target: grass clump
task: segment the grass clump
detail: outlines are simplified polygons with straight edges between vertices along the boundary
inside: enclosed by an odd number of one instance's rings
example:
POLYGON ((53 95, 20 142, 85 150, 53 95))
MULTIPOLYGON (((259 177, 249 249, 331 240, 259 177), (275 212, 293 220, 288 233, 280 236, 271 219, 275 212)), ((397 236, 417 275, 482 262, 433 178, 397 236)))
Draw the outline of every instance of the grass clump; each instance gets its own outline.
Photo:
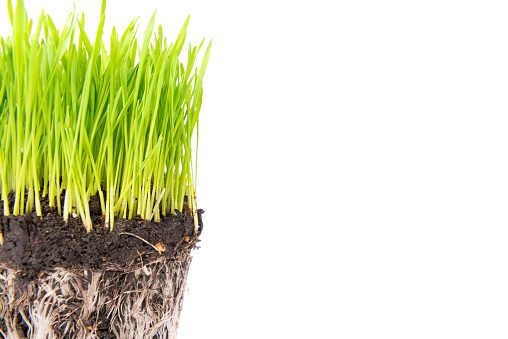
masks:
POLYGON ((7 5, 12 26, 12 37, 0 38, 0 177, 1 197, 4 202, 4 215, 30 213, 34 207, 37 215, 41 216, 40 196, 48 196, 51 207, 56 207, 65 220, 74 212, 80 216, 88 232, 93 228, 88 203, 91 196, 98 193, 106 222, 112 229, 115 216, 130 218, 137 214, 148 220, 159 221, 161 214, 174 213, 174 209, 182 210, 185 196, 189 198, 189 204, 195 214, 196 156, 191 147, 194 131, 196 140, 203 93, 203 78, 209 57, 211 42, 205 52, 199 70, 195 65, 204 40, 196 47, 188 46, 188 57, 186 65, 178 60, 184 45, 189 18, 185 22, 175 41, 168 44, 160 26, 152 42, 155 14, 151 17, 139 46, 136 38, 137 20, 133 20, 120 37, 113 26, 108 50, 104 44, 103 31, 105 16, 105 0, 102 4, 101 19, 93 42, 84 31, 85 18, 70 14, 62 30, 57 30, 49 15, 42 13, 36 23, 28 19, 22 0, 17 1, 15 10, 9 0, 7 5), (14 208, 10 209, 7 200, 10 191, 14 192, 14 208), (65 203, 60 203, 63 194, 65 203))

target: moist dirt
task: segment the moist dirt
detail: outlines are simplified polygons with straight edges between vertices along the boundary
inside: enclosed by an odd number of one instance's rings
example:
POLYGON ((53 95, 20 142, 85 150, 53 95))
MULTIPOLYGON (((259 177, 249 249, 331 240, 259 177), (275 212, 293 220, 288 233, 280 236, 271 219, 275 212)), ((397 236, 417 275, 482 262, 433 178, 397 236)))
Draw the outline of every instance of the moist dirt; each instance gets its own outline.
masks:
MULTIPOLYGON (((87 233, 79 217, 69 217, 66 223, 54 207, 49 207, 49 201, 45 198, 41 198, 42 217, 37 216, 35 212, 17 216, 3 216, 3 200, 0 204, 0 228, 5 242, 0 247, 0 265, 12 269, 19 271, 17 278, 21 281, 33 281, 43 272, 53 267, 98 269, 107 266, 122 268, 134 261, 140 262, 156 256, 174 257, 179 248, 195 245, 202 230, 202 209, 198 210, 199 229, 198 234, 194 236, 194 220, 186 203, 182 212, 175 210, 176 215, 169 214, 161 217, 161 222, 146 221, 137 215, 131 219, 115 218, 114 226, 112 231, 105 225, 98 196, 92 196, 89 202, 93 225, 93 230, 87 233), (166 250, 159 252, 139 238, 143 239, 155 246, 166 250)), ((14 197, 10 193, 10 205, 12 211, 14 197)))
MULTIPOLYGON (((169 214, 161 217, 161 222, 146 221, 137 215, 131 219, 115 218, 114 227, 112 231, 105 225, 98 196, 92 196, 89 203, 93 226, 93 230, 87 234, 80 218, 69 217, 67 222, 58 214, 55 207, 49 207, 48 198, 41 198, 42 217, 37 216, 35 212, 16 216, 11 215, 7 216, 3 215, 3 201, 0 201, 0 230, 3 236, 3 243, 0 247, 0 268, 16 271, 16 290, 22 293, 32 284, 36 284, 49 271, 56 268, 73 269, 86 273, 86 270, 103 271, 103 277, 114 283, 123 284, 127 288, 136 284, 135 275, 126 273, 159 259, 178 260, 188 260, 191 250, 196 248, 203 227, 201 215, 205 212, 199 208, 198 213, 199 228, 198 233, 194 235, 194 220, 191 212, 185 202, 183 211, 176 211, 175 215, 169 214), (116 272, 125 272, 118 275, 118 279, 114 278, 116 272), (152 245, 159 247, 158 252, 152 245)), ((114 338, 108 327, 108 320, 106 316, 100 315, 98 322, 93 325, 96 335, 100 338, 114 338)), ((12 212, 14 197, 11 191, 9 198, 10 209, 12 212)), ((26 327, 21 322, 20 327, 26 327)))

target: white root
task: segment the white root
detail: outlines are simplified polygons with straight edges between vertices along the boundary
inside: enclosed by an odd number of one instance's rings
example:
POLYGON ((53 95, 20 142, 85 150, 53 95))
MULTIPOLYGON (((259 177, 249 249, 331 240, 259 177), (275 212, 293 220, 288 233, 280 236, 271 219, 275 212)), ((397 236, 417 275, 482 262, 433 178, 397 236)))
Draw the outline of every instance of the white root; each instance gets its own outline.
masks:
POLYGON ((65 269, 59 268, 44 273, 36 283, 19 297, 14 298, 14 270, 0 269, 0 309, 4 314, 0 314, 0 337, 36 339, 53 339, 67 337, 79 339, 94 339, 100 337, 98 331, 106 326, 109 332, 115 334, 117 338, 132 339, 175 339, 178 327, 191 259, 190 250, 174 259, 159 258, 140 267, 119 270, 118 267, 104 270, 65 269), (22 321, 29 329, 28 333, 22 332, 22 321), (147 270, 157 274, 144 274, 147 270))
POLYGON ((121 235, 127 235, 135 237, 144 242, 152 247, 160 254, 161 254, 161 251, 157 246, 152 244, 146 240, 141 237, 136 235, 132 233, 126 232, 122 232, 118 234, 121 235))

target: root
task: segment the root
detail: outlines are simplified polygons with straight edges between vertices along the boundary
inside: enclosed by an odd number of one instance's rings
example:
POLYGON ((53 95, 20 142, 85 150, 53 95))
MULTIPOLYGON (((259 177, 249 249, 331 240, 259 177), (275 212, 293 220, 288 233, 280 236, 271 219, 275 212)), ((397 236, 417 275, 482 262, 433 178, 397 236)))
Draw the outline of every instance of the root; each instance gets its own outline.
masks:
POLYGON ((132 233, 126 232, 122 232, 118 234, 121 235, 127 235, 135 237, 140 240, 144 242, 152 247, 160 254, 165 251, 165 247, 161 247, 162 245, 161 244, 154 245, 139 236, 132 233), (157 245, 158 245, 160 246, 158 247, 157 245))
POLYGON ((180 252, 180 257, 171 260, 163 257, 158 258, 154 261, 139 265, 129 270, 122 270, 112 267, 104 270, 68 269, 57 268, 43 274, 37 282, 26 285, 23 289, 18 289, 19 284, 15 283, 15 271, 0 267, 0 334, 0 338, 55 339, 71 338, 82 339, 98 339, 109 333, 119 338, 130 339, 175 339, 187 281, 187 276, 191 261, 189 251, 180 252))

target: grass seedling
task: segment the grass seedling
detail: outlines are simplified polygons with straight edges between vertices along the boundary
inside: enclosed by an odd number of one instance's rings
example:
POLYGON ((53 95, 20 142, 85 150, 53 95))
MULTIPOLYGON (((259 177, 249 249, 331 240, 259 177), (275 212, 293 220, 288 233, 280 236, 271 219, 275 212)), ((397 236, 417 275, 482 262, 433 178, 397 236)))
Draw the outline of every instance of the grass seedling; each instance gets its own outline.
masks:
POLYGON ((210 53, 211 41, 205 51, 199 69, 196 66, 198 53, 202 49, 205 39, 197 46, 188 45, 186 65, 178 59, 184 47, 189 17, 185 22, 174 42, 168 44, 160 25, 154 35, 155 14, 151 17, 139 47, 136 39, 137 21, 133 20, 121 36, 112 28, 109 47, 104 45, 103 30, 105 19, 105 0, 102 4, 101 17, 95 38, 92 42, 84 31, 85 21, 84 14, 79 18, 72 12, 62 30, 57 30, 49 15, 42 11, 36 24, 28 18, 22 0, 18 0, 15 9, 9 0, 7 4, 13 34, 6 38, 0 37, 0 177, 1 197, 4 202, 4 215, 30 213, 34 210, 41 217, 41 197, 48 197, 51 206, 56 208, 66 221, 73 212, 79 215, 87 231, 93 229, 88 203, 92 195, 98 194, 107 225, 112 229, 115 216, 130 218, 137 214, 148 220, 160 221, 160 215, 183 209, 184 197, 188 197, 189 206, 196 216, 196 162, 191 145, 197 128, 203 93, 203 78, 210 53), (11 211, 8 202, 8 193, 14 191, 14 205, 11 211), (63 194, 64 204, 60 203, 63 194))

